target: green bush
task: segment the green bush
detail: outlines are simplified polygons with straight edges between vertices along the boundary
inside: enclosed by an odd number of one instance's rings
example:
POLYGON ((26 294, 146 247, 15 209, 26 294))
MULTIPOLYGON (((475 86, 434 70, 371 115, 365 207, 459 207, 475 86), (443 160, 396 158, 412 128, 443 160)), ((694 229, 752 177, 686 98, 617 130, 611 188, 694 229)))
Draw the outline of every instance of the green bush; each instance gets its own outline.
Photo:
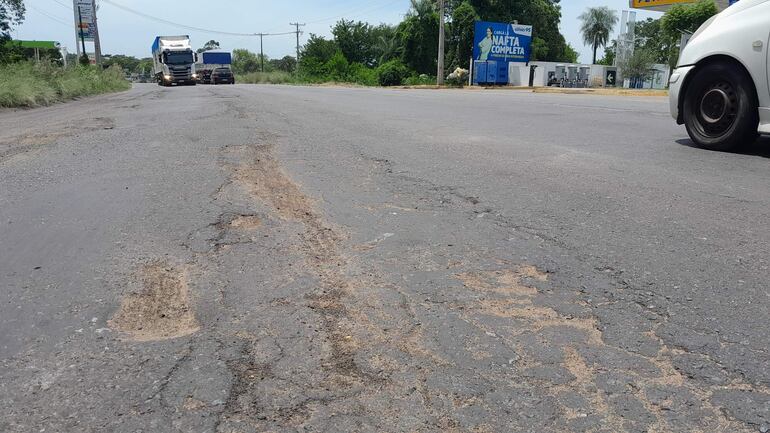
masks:
POLYGON ((339 49, 330 60, 326 62, 323 69, 325 74, 325 79, 328 81, 343 82, 348 78, 349 65, 348 61, 339 49))
POLYGON ((296 77, 289 73, 282 71, 275 71, 271 72, 254 72, 246 74, 236 75, 235 79, 237 83, 252 84, 292 84, 297 82, 296 77))
POLYGON ((405 79, 409 74, 408 68, 399 60, 391 60, 378 67, 376 72, 379 85, 384 86, 394 86, 401 85, 405 79))
POLYGON ((348 72, 348 76, 346 81, 367 86, 376 86, 378 83, 378 79, 376 70, 367 67, 359 63, 354 63, 349 66, 348 72))
POLYGON ((404 82, 405 85, 412 86, 436 85, 436 77, 432 77, 425 74, 419 75, 412 75, 407 78, 404 82))
POLYGON ((31 107, 45 105, 78 97, 127 90, 132 86, 117 67, 104 70, 90 66, 76 66, 68 68, 62 68, 54 64, 42 63, 21 62, 0 66, 0 107, 31 107))

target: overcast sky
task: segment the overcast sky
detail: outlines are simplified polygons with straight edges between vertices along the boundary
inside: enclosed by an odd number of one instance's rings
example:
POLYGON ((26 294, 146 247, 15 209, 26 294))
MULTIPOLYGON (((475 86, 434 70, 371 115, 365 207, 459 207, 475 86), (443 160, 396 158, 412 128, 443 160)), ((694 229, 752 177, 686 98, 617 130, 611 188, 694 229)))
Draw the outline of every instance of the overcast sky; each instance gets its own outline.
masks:
MULTIPOLYGON (((392 24, 400 22, 409 7, 409 0, 330 0, 326 1, 298 0, 275 1, 271 0, 164 0, 109 0, 116 3, 158 18, 199 28, 236 33, 272 32, 276 33, 293 31, 290 22, 307 23, 301 41, 305 40, 309 33, 329 35, 331 26, 340 18, 363 20, 374 24, 382 22, 392 24)), ((130 13, 104 1, 100 1, 99 22, 103 52, 109 54, 125 54, 147 58, 155 35, 189 34, 196 48, 212 38, 219 41, 224 49, 245 48, 259 52, 259 38, 222 35, 180 28, 130 13)), ((25 22, 12 34, 17 39, 52 40, 60 41, 71 53, 75 51, 74 15, 71 8, 72 0, 25 0, 27 11, 25 22)), ((583 45, 579 32, 578 16, 587 7, 604 5, 620 11, 628 8, 629 0, 563 0, 561 29, 566 38, 581 54, 580 61, 591 62, 591 49, 583 45)), ((264 37, 264 53, 273 58, 295 53, 296 40, 294 35, 264 37)), ((639 12, 639 18, 660 16, 659 13, 639 12)))

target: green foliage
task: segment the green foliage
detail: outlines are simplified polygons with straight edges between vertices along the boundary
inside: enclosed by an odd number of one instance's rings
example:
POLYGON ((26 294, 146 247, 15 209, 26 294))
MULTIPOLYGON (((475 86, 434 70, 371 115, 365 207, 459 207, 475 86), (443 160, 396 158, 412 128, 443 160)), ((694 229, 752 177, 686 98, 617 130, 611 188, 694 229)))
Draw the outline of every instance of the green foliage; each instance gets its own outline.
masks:
POLYGON ((271 59, 269 62, 271 70, 280 71, 289 73, 293 73, 296 69, 296 59, 292 56, 287 55, 280 59, 271 59))
POLYGON ((103 65, 107 67, 115 66, 122 70, 130 73, 137 72, 140 61, 138 58, 132 56, 118 55, 111 55, 113 56, 106 57, 103 61, 103 65))
POLYGON ((7 45, 11 38, 10 32, 13 25, 21 23, 24 17, 25 9, 24 4, 22 0, 0 0, 0 64, 17 61, 23 57, 15 47, 7 45))
POLYGON ((617 46, 617 41, 613 40, 611 44, 610 44, 604 48, 604 55, 601 60, 597 61, 597 64, 609 66, 613 66, 616 54, 617 46))
POLYGON ((312 59, 316 60, 322 64, 324 64, 330 60, 337 52, 340 49, 334 40, 328 40, 323 37, 311 33, 307 42, 303 47, 300 56, 300 68, 305 61, 305 60, 312 59))
POLYGON ((341 51, 338 50, 325 64, 323 70, 325 76, 328 80, 341 82, 345 81, 348 74, 349 63, 341 51))
POLYGON ((378 84, 382 86, 395 86, 403 84, 404 80, 409 76, 409 71, 406 65, 405 65, 399 60, 392 60, 381 65, 376 72, 378 84))
POLYGON ((412 0, 412 8, 397 28, 396 33, 403 50, 402 59, 407 66, 418 73, 433 73, 437 68, 437 57, 439 18, 431 0, 412 0))
POLYGON ((400 48, 397 40, 394 33, 394 35, 388 36, 383 35, 379 36, 375 48, 378 55, 379 55, 377 64, 382 64, 399 56, 400 54, 400 48))
POLYGON ((274 71, 272 72, 253 72, 241 75, 236 75, 235 79, 237 83, 252 84, 291 84, 299 82, 294 75, 284 71, 274 71))
MULTIPOLYGON (((8 40, 4 42, 4 50, 0 50, 4 54, 0 54, 4 58, 0 63, 12 63, 30 60, 35 60, 35 49, 23 47, 16 41, 8 40)), ((53 62, 63 66, 63 61, 60 49, 44 49, 42 48, 38 50, 38 54, 41 60, 53 62)))
POLYGON ((331 28, 335 43, 349 62, 363 64, 367 66, 376 66, 382 57, 392 57, 395 47, 388 43, 394 39, 395 32, 394 28, 385 24, 374 26, 367 23, 350 21, 342 19, 331 28))
POLYGON ((134 72, 140 74, 150 75, 152 72, 154 64, 153 60, 150 56, 146 58, 142 58, 139 62, 134 72))
POLYGON ((325 63, 321 63, 320 59, 316 57, 310 57, 304 58, 301 62, 300 75, 298 79, 299 82, 319 83, 326 82, 351 83, 372 86, 377 85, 377 79, 375 70, 361 63, 356 62, 350 63, 343 54, 341 50, 337 50, 325 63))
POLYGON ((406 78, 403 84, 409 86, 417 86, 436 85, 437 81, 435 76, 431 76, 424 74, 420 75, 412 75, 406 78))
POLYGON ((105 69, 88 66, 77 66, 64 69, 55 64, 45 63, 21 62, 0 66, 0 107, 30 107, 50 104, 61 101, 83 96, 127 90, 131 85, 124 79, 123 72, 118 68, 105 69))
POLYGON ((197 50, 197 53, 201 53, 205 51, 214 50, 216 50, 220 48, 220 43, 214 40, 209 40, 209 41, 205 43, 202 47, 197 50))
POLYGON ((541 60, 547 58, 549 52, 549 48, 545 40, 539 37, 534 36, 532 42, 531 60, 541 60))
POLYGON ((246 49, 234 49, 232 55, 232 61, 231 68, 235 74, 245 74, 258 71, 260 70, 260 59, 258 55, 246 49))
POLYGON ((577 63, 579 54, 568 42, 565 47, 564 52, 562 59, 564 59, 562 61, 569 63, 577 63))
POLYGON ((0 9, 4 11, 4 15, 10 24, 19 24, 23 21, 26 10, 23 0, 0 0, 0 9))
POLYGON ((651 70, 652 66, 655 62, 655 55, 656 54, 643 49, 635 50, 634 54, 617 66, 623 71, 623 77, 635 80, 646 80, 651 76, 652 72, 651 70))
POLYGON ((661 27, 661 20, 649 18, 647 20, 636 23, 635 32, 635 50, 644 50, 654 55, 654 63, 668 63, 673 41, 663 35, 661 27))
POLYGON ((693 33, 704 23, 710 18, 719 12, 713 0, 699 0, 697 3, 676 5, 667 11, 665 15, 661 18, 660 27, 666 45, 669 49, 669 64, 673 67, 678 59, 679 55, 679 50, 676 46, 680 39, 682 31, 693 33))
POLYGON ((479 20, 480 18, 473 6, 468 1, 464 1, 454 8, 453 8, 451 17, 449 51, 454 53, 454 60, 452 64, 465 68, 469 68, 469 63, 472 53, 475 25, 475 21, 479 20))
POLYGON ((680 36, 680 32, 684 31, 693 33, 706 21, 712 16, 717 14, 718 10, 713 0, 700 0, 696 3, 692 4, 682 4, 672 7, 663 17, 661 23, 661 28, 667 38, 678 40, 680 36))
POLYGON ((348 70, 348 77, 343 81, 368 86, 374 86, 378 85, 378 79, 377 70, 371 68, 359 63, 351 63, 348 70))
POLYGON ((592 63, 596 64, 597 58, 597 50, 601 47, 607 45, 611 33, 618 20, 617 13, 605 6, 589 8, 578 17, 582 22, 581 31, 585 44, 593 47, 593 58, 592 63))

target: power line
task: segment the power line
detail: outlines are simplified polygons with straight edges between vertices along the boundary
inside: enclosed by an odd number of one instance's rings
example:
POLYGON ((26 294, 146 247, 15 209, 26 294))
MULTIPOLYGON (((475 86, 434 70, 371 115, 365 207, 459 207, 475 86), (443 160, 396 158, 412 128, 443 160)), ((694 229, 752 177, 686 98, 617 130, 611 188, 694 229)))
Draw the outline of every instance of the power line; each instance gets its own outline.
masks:
POLYGON ((66 8, 71 11, 73 10, 72 6, 66 4, 58 0, 51 0, 63 7, 66 8))
MULTIPOLYGON (((253 37, 260 35, 257 33, 244 33, 228 32, 197 27, 178 23, 153 16, 127 7, 110 0, 102 0, 103 2, 125 11, 142 17, 151 20, 165 24, 185 29, 207 33, 230 36, 246 36, 253 37)), ((285 32, 281 33, 263 33, 262 36, 277 36, 293 34, 296 32, 285 32)))
POLYGON ((65 26, 69 27, 72 25, 62 19, 48 13, 38 8, 33 5, 30 5, 32 9, 33 9, 42 15, 50 19, 51 20, 61 24, 65 26))

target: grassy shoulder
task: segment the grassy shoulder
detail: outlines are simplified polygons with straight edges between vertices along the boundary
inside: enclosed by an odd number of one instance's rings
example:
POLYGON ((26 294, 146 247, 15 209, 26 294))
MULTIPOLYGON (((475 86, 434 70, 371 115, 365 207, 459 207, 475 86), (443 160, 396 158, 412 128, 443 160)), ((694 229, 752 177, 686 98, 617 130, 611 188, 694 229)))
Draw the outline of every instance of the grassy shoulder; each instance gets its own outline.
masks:
POLYGON ((369 67, 359 63, 349 63, 341 53, 337 52, 331 59, 324 63, 310 59, 302 63, 299 73, 291 73, 283 71, 255 72, 236 74, 236 82, 248 84, 344 84, 364 86, 414 86, 436 84, 436 79, 427 75, 420 75, 410 70, 400 60, 393 60, 376 67, 369 67))
MULTIPOLYGON (((270 72, 255 72, 236 75, 236 82, 242 84, 292 84, 297 85, 320 84, 345 84, 365 86, 382 86, 377 76, 366 74, 362 74, 355 76, 322 77, 300 76, 295 74, 281 71, 272 71, 270 72)), ((435 77, 423 76, 410 76, 400 81, 400 84, 392 84, 395 86, 426 86, 435 85, 436 81, 435 77)))
POLYGON ((0 65, 0 107, 33 107, 47 105, 84 96, 128 90, 131 85, 124 77, 121 71, 112 68, 104 70, 93 67, 85 67, 79 66, 64 68, 54 65, 42 63, 21 62, 10 64, 0 65))

